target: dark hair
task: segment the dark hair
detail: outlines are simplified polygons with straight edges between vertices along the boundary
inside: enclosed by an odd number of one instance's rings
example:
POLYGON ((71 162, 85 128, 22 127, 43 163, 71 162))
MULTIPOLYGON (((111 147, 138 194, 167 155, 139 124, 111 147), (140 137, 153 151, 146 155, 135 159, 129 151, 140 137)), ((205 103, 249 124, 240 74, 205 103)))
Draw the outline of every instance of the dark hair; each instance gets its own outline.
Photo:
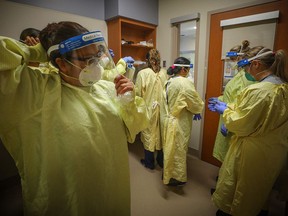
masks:
MULTIPOLYGON (((169 68, 168 67, 169 73, 168 72, 167 70, 167 73, 168 75, 176 75, 180 72, 183 67, 184 66, 173 66, 169 68)), ((174 62, 174 64, 177 64, 190 65, 190 61, 187 58, 183 57, 178 57, 174 62)))
MULTIPOLYGON (((88 30, 79 24, 74 22, 66 21, 61 21, 63 22, 55 23, 51 23, 49 24, 40 32, 39 37, 40 42, 47 53, 47 51, 51 46, 56 45, 72 37, 83 34, 84 33, 89 32, 88 30)), ((58 50, 54 50, 56 51, 52 51, 50 55, 50 59, 53 65, 57 67, 59 66, 55 63, 55 59, 61 57, 61 56, 58 50)), ((64 55, 70 55, 70 53, 68 53, 64 55)))
POLYGON ((25 41, 26 37, 29 36, 35 38, 39 37, 40 30, 33 28, 27 28, 23 30, 20 35, 20 40, 25 41))
POLYGON ((167 70, 167 74, 170 76, 174 75, 173 74, 173 68, 170 66, 167 70))

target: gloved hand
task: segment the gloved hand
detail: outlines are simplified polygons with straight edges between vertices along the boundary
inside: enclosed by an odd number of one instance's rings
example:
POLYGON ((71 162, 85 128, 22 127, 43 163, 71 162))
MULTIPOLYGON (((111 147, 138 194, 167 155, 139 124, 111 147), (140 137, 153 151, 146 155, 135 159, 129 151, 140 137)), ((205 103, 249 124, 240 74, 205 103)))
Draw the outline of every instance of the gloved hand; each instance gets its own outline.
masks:
POLYGON ((214 104, 218 101, 219 101, 217 97, 212 97, 208 99, 208 103, 210 104, 214 104))
POLYGON ((226 137, 228 133, 228 129, 226 128, 224 124, 221 125, 221 130, 220 130, 222 135, 226 137))
POLYGON ((109 49, 109 52, 112 58, 115 56, 115 55, 112 49, 109 49))
POLYGON ((216 112, 215 105, 218 101, 219 101, 217 97, 212 97, 208 99, 208 109, 211 111, 216 112))
POLYGON ((213 112, 216 112, 215 105, 216 104, 210 103, 212 104, 208 104, 208 109, 213 112))
POLYGON ((132 68, 134 61, 135 63, 134 59, 130 56, 125 56, 127 57, 123 57, 123 59, 126 63, 128 68, 132 68))
POLYGON ((219 113, 219 114, 223 114, 226 108, 227 108, 227 104, 223 102, 219 101, 218 100, 214 107, 215 111, 219 113))
POLYGON ((123 60, 127 63, 134 63, 134 59, 130 56, 125 56, 127 57, 123 57, 123 60))
POLYGON ((202 119, 201 114, 195 114, 193 118, 193 120, 197 120, 195 121, 200 120, 202 119))

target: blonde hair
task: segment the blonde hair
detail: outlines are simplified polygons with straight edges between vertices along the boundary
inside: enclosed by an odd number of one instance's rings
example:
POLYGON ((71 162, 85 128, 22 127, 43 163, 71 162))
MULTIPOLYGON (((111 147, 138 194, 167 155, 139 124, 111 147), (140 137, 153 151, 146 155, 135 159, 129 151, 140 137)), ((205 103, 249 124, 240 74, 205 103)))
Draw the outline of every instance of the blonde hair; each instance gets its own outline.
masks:
MULTIPOLYGON (((280 77, 283 81, 288 82, 288 71, 286 70, 287 60, 287 55, 285 51, 283 50, 278 50, 278 51, 271 53, 267 53, 267 55, 260 56, 260 57, 255 59, 260 60, 272 73, 278 77, 280 77)), ((263 47, 264 46, 256 46, 246 53, 245 52, 244 58, 248 59, 266 52, 271 51, 271 49, 263 47)))
POLYGON ((159 72, 161 69, 161 65, 160 67, 161 60, 159 51, 156 49, 151 49, 147 54, 147 59, 148 67, 152 69, 155 73, 159 72))

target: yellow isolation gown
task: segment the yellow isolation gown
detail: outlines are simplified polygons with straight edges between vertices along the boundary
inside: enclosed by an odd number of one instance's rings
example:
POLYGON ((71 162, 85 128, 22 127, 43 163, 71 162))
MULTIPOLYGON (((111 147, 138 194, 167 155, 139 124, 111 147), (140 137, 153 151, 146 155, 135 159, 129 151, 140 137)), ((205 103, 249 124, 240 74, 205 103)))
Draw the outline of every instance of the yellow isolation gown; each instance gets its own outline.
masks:
MULTIPOLYGON (((235 103, 237 97, 243 89, 249 85, 255 83, 250 81, 246 79, 244 70, 240 70, 227 84, 224 91, 223 96, 220 96, 218 99, 226 103, 235 103)), ((226 137, 222 135, 220 130, 223 123, 223 117, 224 116, 220 115, 218 128, 214 146, 213 151, 213 156, 221 162, 223 162, 229 147, 229 143, 232 135, 234 135, 230 132, 229 131, 226 137)))
POLYGON ((288 84, 275 84, 263 81, 263 82, 251 85, 244 89, 238 97, 234 106, 232 108, 228 103, 228 107, 223 114, 224 122, 228 130, 236 134, 232 137, 228 151, 219 173, 219 178, 212 199, 219 209, 234 216, 254 216, 258 214, 267 199, 275 181, 284 165, 287 157, 288 143, 288 84))
POLYGON ((104 80, 111 81, 113 82, 115 78, 118 74, 124 75, 126 72, 126 63, 122 58, 120 59, 119 60, 116 65, 116 71, 115 69, 113 70, 104 69, 103 73, 101 78, 104 80))
POLYGON ((75 87, 62 81, 58 73, 42 73, 40 69, 27 67, 27 62, 32 61, 47 61, 45 52, 41 44, 31 47, 25 46, 15 40, 0 36, 0 99, 1 103, 0 110, 0 136, 5 146, 13 158, 19 171, 21 179, 24 203, 24 214, 29 216, 58 215, 81 216, 90 215, 113 216, 117 215, 130 216, 130 194, 127 141, 133 142, 136 134, 148 125, 148 117, 144 100, 137 96, 133 102, 123 106, 118 102, 114 84, 100 79, 93 87, 75 87))
POLYGON ((151 152, 162 149, 161 137, 160 132, 160 106, 162 98, 162 93, 165 83, 167 79, 167 74, 166 70, 162 68, 157 74, 150 68, 146 68, 138 72, 135 85, 136 89, 136 95, 142 97, 145 101, 147 106, 150 119, 149 125, 146 129, 141 132, 141 140, 143 144, 145 149, 151 152))
POLYGON ((187 182, 187 176, 186 159, 192 127, 192 119, 194 114, 198 114, 202 112, 204 106, 204 102, 196 91, 193 83, 190 79, 179 76, 168 79, 164 92, 163 105, 161 111, 161 126, 163 141, 164 164, 163 177, 163 183, 168 184, 170 179, 173 178, 182 182, 187 182))

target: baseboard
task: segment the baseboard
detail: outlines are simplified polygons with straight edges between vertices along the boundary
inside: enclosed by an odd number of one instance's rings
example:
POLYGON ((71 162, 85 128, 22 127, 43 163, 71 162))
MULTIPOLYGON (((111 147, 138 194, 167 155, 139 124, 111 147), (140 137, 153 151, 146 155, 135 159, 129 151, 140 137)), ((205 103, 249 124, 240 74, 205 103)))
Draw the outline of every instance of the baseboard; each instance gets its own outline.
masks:
POLYGON ((196 157, 200 159, 200 154, 199 150, 198 150, 188 147, 188 154, 192 156, 196 157))

